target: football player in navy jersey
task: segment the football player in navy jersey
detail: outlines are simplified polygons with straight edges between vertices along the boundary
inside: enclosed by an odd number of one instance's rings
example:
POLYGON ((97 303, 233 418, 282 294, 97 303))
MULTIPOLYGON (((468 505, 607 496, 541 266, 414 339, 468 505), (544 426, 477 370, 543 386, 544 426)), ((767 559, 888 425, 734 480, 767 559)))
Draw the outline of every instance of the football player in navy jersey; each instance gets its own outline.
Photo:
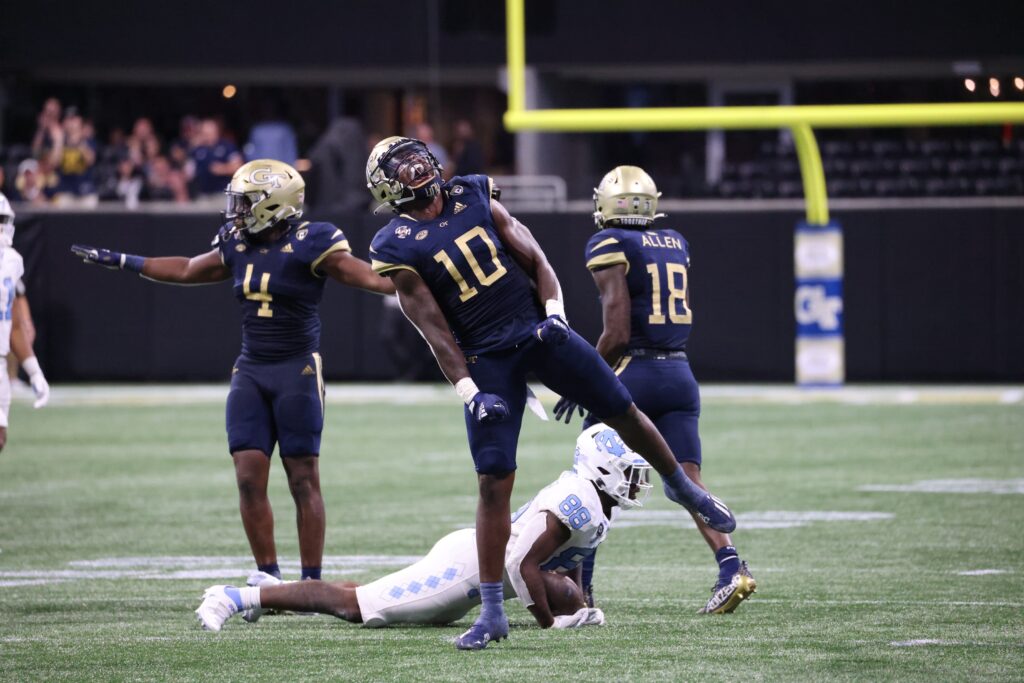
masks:
POLYGON ((598 415, 661 474, 668 497, 706 519, 711 527, 729 532, 736 526, 732 514, 722 502, 690 482, 650 420, 635 407, 628 392, 593 348, 567 326, 557 277, 530 231, 512 217, 498 201, 491 179, 476 174, 443 181, 441 167, 422 141, 390 136, 373 147, 366 166, 367 184, 376 201, 399 214, 377 233, 370 248, 373 271, 392 277, 404 312, 430 345, 441 368, 463 401, 470 448, 478 475, 479 495, 476 524, 483 610, 475 624, 455 642, 459 649, 483 649, 489 641, 507 637, 508 627, 501 600, 502 565, 510 530, 509 502, 516 468, 516 449, 527 392, 526 377, 529 372, 558 393, 571 398, 598 415))
MULTIPOLYGON (((701 444, 698 432, 700 409, 699 389, 687 359, 686 346, 692 323, 688 282, 690 255, 688 242, 675 230, 654 227, 659 193, 654 182, 642 168, 620 165, 605 175, 595 192, 595 222, 599 230, 586 245, 586 265, 591 271, 600 294, 603 310, 604 327, 596 349, 630 392, 638 408, 644 411, 662 434, 689 478, 701 487, 701 444)), ((700 613, 730 613, 757 588, 745 562, 741 561, 728 533, 713 528, 697 515, 693 515, 698 528, 716 556, 720 572, 711 597, 700 613)), ((555 415, 568 423, 578 403, 567 396, 556 404, 555 415)), ((594 560, 592 555, 584 568, 584 589, 593 605, 590 583, 594 560)), ((584 429, 600 421, 593 412, 585 418, 584 429)))
POLYGON ((318 462, 324 413, 319 307, 326 278, 380 294, 394 294, 392 282, 373 273, 368 263, 353 256, 344 232, 329 223, 302 221, 305 183, 295 168, 277 160, 254 160, 237 169, 226 190, 225 222, 213 241, 213 250, 193 257, 144 257, 75 244, 71 250, 89 263, 136 272, 150 280, 175 284, 207 284, 233 279, 235 295, 242 307, 242 350, 234 366, 226 410, 226 425, 230 452, 234 460, 242 520, 258 569, 279 577, 272 513, 267 491, 272 452, 277 444, 296 506, 303 578, 320 578, 325 531, 325 512, 320 490, 318 462))

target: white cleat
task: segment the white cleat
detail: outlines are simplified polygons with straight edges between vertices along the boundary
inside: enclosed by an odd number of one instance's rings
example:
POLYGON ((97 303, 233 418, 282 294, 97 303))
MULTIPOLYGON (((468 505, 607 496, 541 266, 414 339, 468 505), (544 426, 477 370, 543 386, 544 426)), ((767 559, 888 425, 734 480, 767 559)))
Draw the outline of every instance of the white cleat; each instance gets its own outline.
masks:
POLYGON ((203 601, 195 612, 205 631, 219 632, 226 621, 233 615, 238 612, 238 608, 234 600, 226 594, 226 590, 230 586, 216 585, 207 589, 203 596, 203 601))
MULTIPOLYGON (((262 587, 279 585, 285 582, 284 581, 268 573, 258 570, 251 573, 248 578, 246 584, 251 587, 262 587)), ((242 613, 242 619, 251 624, 257 622, 264 612, 262 608, 245 609, 242 613)))

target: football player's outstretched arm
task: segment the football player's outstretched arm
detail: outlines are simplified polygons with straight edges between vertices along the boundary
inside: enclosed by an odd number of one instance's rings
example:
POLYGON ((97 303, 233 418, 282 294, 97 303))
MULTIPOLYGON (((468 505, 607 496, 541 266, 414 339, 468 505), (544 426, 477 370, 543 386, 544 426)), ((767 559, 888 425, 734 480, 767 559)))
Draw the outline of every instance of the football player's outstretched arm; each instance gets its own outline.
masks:
POLYGON ((554 617, 552 613, 541 566, 570 536, 570 530, 548 511, 542 516, 536 516, 521 532, 514 547, 510 551, 506 567, 513 585, 521 599, 533 615, 541 628, 550 628, 554 623, 554 617))
POLYGON ((396 291, 394 283, 389 278, 379 275, 372 270, 370 264, 346 251, 336 251, 329 256, 320 264, 319 269, 325 274, 343 284, 385 295, 393 295, 396 291))
MULTIPOLYGON (((527 227, 511 216, 505 208, 497 200, 491 200, 492 215, 499 238, 515 260, 535 282, 541 302, 547 307, 547 302, 554 301, 561 303, 562 299, 560 286, 556 275, 540 246, 527 227)), ((553 312, 548 310, 549 316, 553 312)), ((564 310, 561 315, 564 319, 564 310)))
POLYGON ((214 283, 228 279, 231 274, 229 268, 223 264, 218 249, 193 257, 156 257, 148 258, 85 245, 73 245, 70 251, 87 263, 100 265, 112 270, 127 270, 138 273, 154 281, 185 285, 214 283))
POLYGON ((598 353, 613 367, 627 347, 631 333, 630 310, 631 305, 627 282, 625 265, 617 264, 594 272, 592 274, 600 294, 603 314, 603 330, 596 346, 598 353))
POLYGON ((146 278, 160 282, 186 285, 207 284, 220 282, 230 277, 230 270, 223 264, 218 250, 214 249, 207 253, 192 257, 155 257, 145 258, 142 267, 141 274, 146 278))
POLYGON ((391 276, 397 291, 399 302, 403 313, 418 330, 430 347, 444 375, 454 385, 470 376, 464 356, 458 347, 445 318, 431 291, 421 277, 415 272, 405 269, 394 271, 391 276))

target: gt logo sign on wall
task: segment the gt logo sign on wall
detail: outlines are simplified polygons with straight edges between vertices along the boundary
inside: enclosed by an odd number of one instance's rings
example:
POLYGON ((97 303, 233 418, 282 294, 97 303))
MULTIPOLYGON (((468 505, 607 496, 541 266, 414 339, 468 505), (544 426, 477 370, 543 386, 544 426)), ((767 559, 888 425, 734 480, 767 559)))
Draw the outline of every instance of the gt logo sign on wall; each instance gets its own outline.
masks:
POLYGON ((796 384, 803 386, 839 386, 845 381, 845 352, 843 331, 843 244, 841 228, 838 223, 831 222, 825 225, 798 224, 795 234, 794 253, 796 284, 794 307, 797 326, 796 351, 796 384))

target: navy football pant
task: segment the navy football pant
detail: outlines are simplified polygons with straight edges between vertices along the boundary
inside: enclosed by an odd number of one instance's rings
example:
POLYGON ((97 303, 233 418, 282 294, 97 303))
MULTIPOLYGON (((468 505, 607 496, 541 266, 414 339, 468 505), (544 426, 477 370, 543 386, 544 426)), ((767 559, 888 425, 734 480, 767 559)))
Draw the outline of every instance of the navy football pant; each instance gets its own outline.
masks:
POLYGON ((324 386, 322 376, 322 362, 318 352, 279 362, 254 361, 241 356, 237 359, 234 367, 226 409, 226 422, 230 453, 245 450, 258 450, 270 456, 276 443, 280 445, 280 457, 319 455, 324 416, 324 386))
POLYGON ((513 348, 467 357, 467 364, 472 378, 482 392, 496 394, 505 400, 510 410, 510 416, 503 422, 483 424, 477 422, 467 408, 464 412, 470 448, 477 472, 484 474, 502 474, 516 470, 516 452, 526 399, 528 373, 532 373, 550 389, 577 402, 595 415, 608 418, 624 414, 633 402, 629 393, 592 345, 572 331, 569 338, 563 345, 545 344, 533 335, 513 348))
MULTIPOLYGON (((679 462, 691 462, 701 466, 701 445, 698 429, 700 410, 699 389, 687 359, 661 359, 624 356, 616 366, 615 373, 628 390, 638 408, 650 418, 664 438, 679 462)), ((601 420, 595 413, 588 416, 584 423, 584 429, 601 420)))

